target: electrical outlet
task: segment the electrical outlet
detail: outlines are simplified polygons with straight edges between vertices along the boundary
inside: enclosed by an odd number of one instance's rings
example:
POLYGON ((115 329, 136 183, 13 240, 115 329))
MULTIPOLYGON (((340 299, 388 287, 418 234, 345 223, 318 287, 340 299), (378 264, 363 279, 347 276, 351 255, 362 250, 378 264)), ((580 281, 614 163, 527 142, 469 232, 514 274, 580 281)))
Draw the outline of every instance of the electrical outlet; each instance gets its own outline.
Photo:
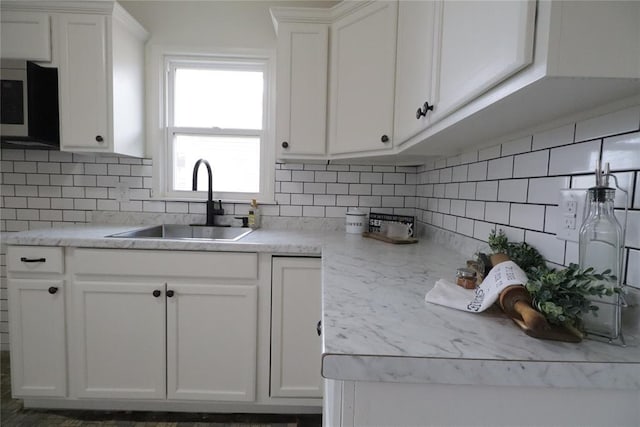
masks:
POLYGON ((561 194, 558 212, 557 224, 559 224, 556 235, 558 239, 578 242, 580 228, 582 224, 587 191, 586 189, 560 189, 561 194))

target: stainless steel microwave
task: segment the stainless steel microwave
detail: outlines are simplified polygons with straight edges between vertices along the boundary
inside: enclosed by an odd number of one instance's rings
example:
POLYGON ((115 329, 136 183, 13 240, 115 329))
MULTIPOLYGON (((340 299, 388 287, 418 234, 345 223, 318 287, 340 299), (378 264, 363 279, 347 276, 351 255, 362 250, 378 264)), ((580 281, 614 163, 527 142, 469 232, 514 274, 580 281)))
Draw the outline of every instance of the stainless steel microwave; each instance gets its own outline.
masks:
POLYGON ((59 149, 60 142, 59 129, 58 82, 58 74, 56 68, 43 67, 28 61, 3 60, 0 65, 0 139, 4 148, 59 149))

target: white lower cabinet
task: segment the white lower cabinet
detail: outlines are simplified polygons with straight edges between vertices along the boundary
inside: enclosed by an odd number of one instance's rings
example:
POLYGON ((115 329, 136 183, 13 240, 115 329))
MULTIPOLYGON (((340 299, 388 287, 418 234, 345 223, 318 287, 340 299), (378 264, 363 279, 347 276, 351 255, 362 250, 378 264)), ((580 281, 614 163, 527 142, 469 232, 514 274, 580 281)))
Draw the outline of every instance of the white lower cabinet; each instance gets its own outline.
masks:
POLYGON ((65 316, 65 282, 63 276, 63 252, 61 248, 19 247, 9 247, 7 257, 9 318, 11 359, 12 394, 16 397, 64 397, 67 393, 67 386, 65 316))
POLYGON ((163 283, 156 283, 108 280, 103 282, 95 281, 77 281, 73 283, 73 293, 72 310, 74 319, 71 332, 76 338, 76 345, 71 351, 77 369, 72 373, 78 398, 126 398, 161 399, 165 397, 165 295, 163 283))
POLYGON ((284 397, 302 397, 321 398, 323 393, 323 381, 321 375, 321 362, 322 344, 320 335, 321 303, 321 262, 319 258, 306 258, 274 257, 272 263, 272 334, 271 357, 271 396, 284 397))
POLYGON ((80 398, 123 399, 155 399, 217 401, 254 401, 256 393, 257 321, 257 254, 76 249, 69 263, 72 273, 72 294, 70 336, 73 345, 70 350, 71 365, 79 367, 71 373, 74 394, 80 398))
POLYGON ((172 399, 197 400, 250 401, 255 400, 256 381, 257 287, 240 285, 178 284, 168 283, 167 288, 167 398, 172 399))

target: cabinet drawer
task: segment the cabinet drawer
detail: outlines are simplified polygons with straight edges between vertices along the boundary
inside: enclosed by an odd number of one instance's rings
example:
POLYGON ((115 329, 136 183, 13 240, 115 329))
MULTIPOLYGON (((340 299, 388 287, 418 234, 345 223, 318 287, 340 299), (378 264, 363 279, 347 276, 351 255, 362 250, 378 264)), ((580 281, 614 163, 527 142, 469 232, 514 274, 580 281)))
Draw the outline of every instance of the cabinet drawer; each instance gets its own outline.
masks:
POLYGON ((64 255, 62 247, 17 246, 9 246, 7 254, 7 268, 9 272, 53 273, 64 273, 64 255))
POLYGON ((258 258, 256 253, 177 251, 137 250, 103 249, 78 249, 73 252, 70 266, 75 274, 106 275, 119 275, 177 277, 193 277, 235 279, 256 279, 258 275, 258 258))

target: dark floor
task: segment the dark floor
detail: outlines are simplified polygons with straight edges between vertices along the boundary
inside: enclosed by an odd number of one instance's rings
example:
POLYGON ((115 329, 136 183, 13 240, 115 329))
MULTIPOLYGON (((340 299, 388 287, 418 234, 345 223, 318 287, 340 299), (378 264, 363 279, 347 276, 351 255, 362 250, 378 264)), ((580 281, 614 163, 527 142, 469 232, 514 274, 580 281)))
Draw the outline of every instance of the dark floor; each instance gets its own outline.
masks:
POLYGON ((202 427, 206 426, 231 427, 318 427, 322 424, 320 415, 223 414, 199 413, 141 412, 115 411, 44 410, 24 409, 21 400, 11 398, 9 352, 1 352, 0 359, 0 389, 1 393, 0 426, 5 427, 60 426, 106 426, 139 427, 202 427))

